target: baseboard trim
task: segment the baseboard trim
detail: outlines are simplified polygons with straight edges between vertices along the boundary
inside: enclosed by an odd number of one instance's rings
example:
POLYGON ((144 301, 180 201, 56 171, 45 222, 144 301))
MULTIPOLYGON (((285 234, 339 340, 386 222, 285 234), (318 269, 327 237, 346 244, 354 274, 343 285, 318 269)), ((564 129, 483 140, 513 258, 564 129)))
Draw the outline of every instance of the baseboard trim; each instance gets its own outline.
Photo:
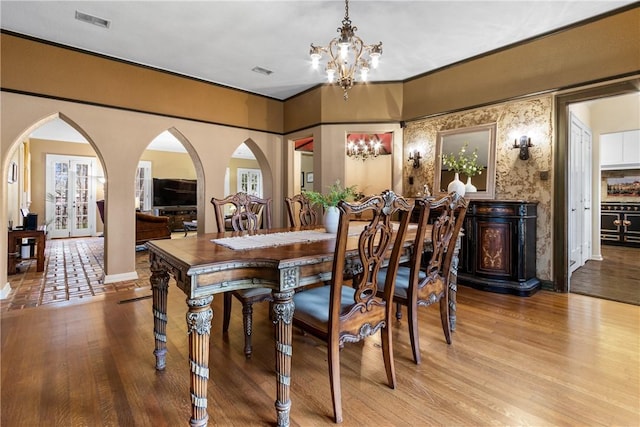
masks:
POLYGON ((104 278, 104 282, 105 284, 118 282, 132 280, 137 280, 139 277, 136 271, 132 271, 134 272, 123 273, 110 275, 105 275, 104 278))
POLYGON ((603 255, 594 255, 589 259, 598 261, 602 261, 605 259, 601 256, 603 255))
POLYGON ((11 287, 9 283, 7 282, 2 290, 0 290, 0 299, 6 299, 8 296, 11 290, 11 287))

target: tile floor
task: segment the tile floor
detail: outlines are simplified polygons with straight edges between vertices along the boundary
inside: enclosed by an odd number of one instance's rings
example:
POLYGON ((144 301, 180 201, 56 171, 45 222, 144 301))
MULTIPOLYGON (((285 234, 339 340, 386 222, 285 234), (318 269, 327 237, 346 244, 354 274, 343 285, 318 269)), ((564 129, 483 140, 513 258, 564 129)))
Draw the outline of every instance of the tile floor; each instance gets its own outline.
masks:
POLYGON ((76 300, 80 298, 88 298, 108 293, 131 290, 137 288, 148 288, 150 275, 147 251, 136 251, 136 268, 139 278, 135 280, 106 284, 102 282, 103 273, 104 239, 100 237, 91 237, 87 238, 61 239, 47 240, 45 251, 45 272, 36 272, 36 260, 27 260, 18 265, 18 274, 7 276, 11 289, 6 299, 0 300, 0 311, 16 310, 76 300))

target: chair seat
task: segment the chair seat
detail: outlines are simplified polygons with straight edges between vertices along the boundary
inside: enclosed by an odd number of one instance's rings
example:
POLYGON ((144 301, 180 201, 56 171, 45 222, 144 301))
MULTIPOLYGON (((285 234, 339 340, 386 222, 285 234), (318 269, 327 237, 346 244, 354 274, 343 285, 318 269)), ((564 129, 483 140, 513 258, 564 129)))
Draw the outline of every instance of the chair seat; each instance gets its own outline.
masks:
MULTIPOLYGON (((296 293, 293 298, 295 307, 294 316, 295 320, 311 326, 318 331, 328 331, 329 309, 331 286, 323 286, 296 293)), ((341 299, 341 308, 340 312, 343 312, 354 304, 354 297, 355 291, 352 287, 342 286, 341 299)))
MULTIPOLYGON (((394 296, 406 300, 408 297, 408 293, 410 277, 410 267, 400 266, 397 271, 396 282, 395 287, 394 296)), ((384 289, 384 285, 387 272, 387 268, 381 268, 378 274, 378 289, 381 293, 384 289)), ((420 282, 426 278, 426 274, 424 271, 420 270, 418 278, 420 282)))

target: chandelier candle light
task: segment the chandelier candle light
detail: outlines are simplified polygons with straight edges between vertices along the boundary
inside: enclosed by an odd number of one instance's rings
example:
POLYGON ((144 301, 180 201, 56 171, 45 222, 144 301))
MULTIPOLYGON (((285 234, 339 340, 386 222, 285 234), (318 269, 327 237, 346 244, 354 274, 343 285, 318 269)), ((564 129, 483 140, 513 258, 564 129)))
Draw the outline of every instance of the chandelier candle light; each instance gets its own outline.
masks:
POLYGON ((355 81, 355 72, 360 71, 360 81, 366 82, 370 66, 377 69, 379 58, 382 53, 382 42, 371 45, 365 45, 361 38, 355 35, 358 27, 352 26, 349 16, 349 7, 348 0, 345 0, 345 16, 342 22, 342 27, 337 29, 341 36, 332 39, 327 47, 311 45, 310 52, 313 67, 317 68, 324 52, 329 56, 326 68, 327 78, 329 83, 337 82, 344 91, 344 101, 348 100, 348 91, 353 85, 355 81))
POLYGON ((355 158, 364 161, 370 158, 374 158, 381 154, 380 153, 382 148, 382 143, 379 138, 376 136, 367 141, 363 138, 360 138, 357 142, 353 141, 348 141, 346 149, 347 151, 347 156, 355 158))

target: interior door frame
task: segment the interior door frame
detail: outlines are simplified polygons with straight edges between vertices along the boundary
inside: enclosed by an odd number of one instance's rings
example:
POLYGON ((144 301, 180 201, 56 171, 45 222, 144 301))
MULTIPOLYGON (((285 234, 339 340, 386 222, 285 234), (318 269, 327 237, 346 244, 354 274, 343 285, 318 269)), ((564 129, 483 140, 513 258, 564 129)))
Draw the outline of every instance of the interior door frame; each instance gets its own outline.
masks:
POLYGON ((569 187, 568 183, 569 175, 568 167, 569 153, 569 119, 568 108, 570 104, 619 95, 640 92, 640 76, 636 75, 626 80, 606 83, 596 87, 575 90, 570 92, 557 95, 555 99, 555 121, 556 125, 555 136, 556 143, 554 153, 554 167, 555 175, 553 187, 554 191, 553 198, 554 211, 553 220, 553 286, 555 291, 565 293, 569 291, 569 283, 568 266, 569 262, 568 245, 568 226, 569 206, 568 197, 569 187))

